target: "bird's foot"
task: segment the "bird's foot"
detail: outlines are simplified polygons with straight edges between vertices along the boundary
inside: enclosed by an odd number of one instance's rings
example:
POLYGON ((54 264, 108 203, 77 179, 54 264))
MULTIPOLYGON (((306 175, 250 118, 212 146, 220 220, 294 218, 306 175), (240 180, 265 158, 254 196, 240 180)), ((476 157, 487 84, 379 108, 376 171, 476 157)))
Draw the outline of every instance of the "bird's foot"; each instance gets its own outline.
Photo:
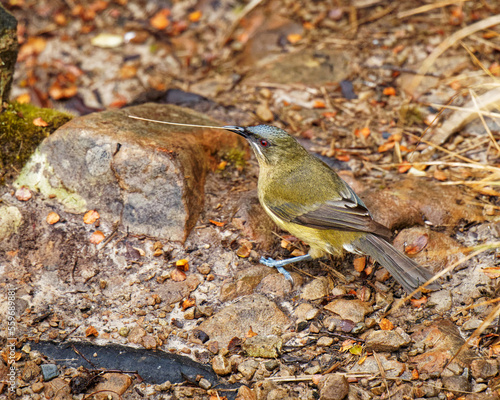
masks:
POLYGON ((260 262, 261 263, 269 267, 271 267, 276 268, 278 272, 279 272, 288 280, 293 284, 293 279, 291 275, 283 266, 288 264, 287 260, 275 260, 271 258, 261 257, 260 262))

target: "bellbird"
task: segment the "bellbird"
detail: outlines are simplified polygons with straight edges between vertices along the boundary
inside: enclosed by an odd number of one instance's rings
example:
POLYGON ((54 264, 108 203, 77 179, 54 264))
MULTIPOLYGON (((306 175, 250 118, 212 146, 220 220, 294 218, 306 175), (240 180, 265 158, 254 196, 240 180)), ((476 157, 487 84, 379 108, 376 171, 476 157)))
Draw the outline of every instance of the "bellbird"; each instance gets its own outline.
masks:
MULTIPOLYGON (((225 126, 224 129, 237 133, 248 141, 255 154, 259 164, 258 195, 261 204, 266 212, 277 225, 308 244, 310 249, 308 254, 279 261, 268 258, 261 258, 261 263, 276 268, 291 280, 291 275, 282 267, 295 262, 314 259, 329 254, 340 256, 344 250, 357 254, 370 256, 389 271, 392 276, 400 283, 406 292, 410 293, 431 278, 432 274, 392 246, 388 241, 392 231, 374 220, 363 202, 345 182, 331 168, 316 157, 308 153, 295 139, 280 128, 266 125, 260 125, 251 127, 225 126)), ((438 289, 438 284, 427 285, 427 289, 438 289)))

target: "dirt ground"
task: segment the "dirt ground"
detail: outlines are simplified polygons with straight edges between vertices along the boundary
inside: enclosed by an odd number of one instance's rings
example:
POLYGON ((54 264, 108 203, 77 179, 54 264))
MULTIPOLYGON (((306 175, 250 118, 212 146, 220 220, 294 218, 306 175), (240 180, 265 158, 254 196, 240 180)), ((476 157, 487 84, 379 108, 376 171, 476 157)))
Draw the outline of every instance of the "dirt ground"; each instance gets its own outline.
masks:
MULTIPOLYGON (((241 399, 380 398, 498 398, 497 280, 499 267, 500 208, 499 193, 500 142, 498 78, 500 74, 500 7, 495 1, 431 2, 367 0, 348 1, 175 1, 97 0, 86 4, 71 0, 59 1, 5 0, 4 5, 19 21, 20 50, 11 99, 80 115, 152 101, 189 107, 226 125, 272 124, 283 128, 337 170, 367 204, 375 218, 399 233, 394 242, 436 274, 450 267, 441 280, 442 290, 396 307, 405 292, 381 269, 354 256, 300 264, 292 269, 294 285, 258 262, 261 255, 284 258, 307 251, 307 246, 274 227, 258 205, 255 194, 258 168, 253 156, 243 164, 226 158, 207 177, 204 208, 185 244, 132 235, 105 220, 84 225, 81 215, 64 212, 56 201, 32 191, 28 200, 9 183, 1 188, 1 206, 11 206, 9 218, 23 217, 19 230, 0 245, 1 286, 16 287, 17 330, 20 384, 16 395, 26 398, 72 398, 67 390, 51 389, 35 366, 52 360, 33 349, 24 341, 91 341, 94 345, 120 344, 184 355, 213 368, 224 385, 248 386, 237 393, 241 399), (250 338, 279 337, 269 350, 281 349, 271 358, 251 351, 250 338), (342 384, 320 383, 319 374, 345 373, 342 384), (98 229, 106 235, 104 245, 96 246, 88 238, 98 229), (53 226, 46 222, 49 212, 56 212, 64 222, 53 226), (331 391, 346 384, 345 397, 331 391), (237 334, 228 336, 227 327, 233 324, 237 334), (210 336, 209 342, 199 337, 198 330, 210 336), (379 332, 392 332, 382 339, 379 332)), ((172 387, 136 380, 113 387, 104 379, 104 389, 117 393, 130 387, 120 398, 234 398, 235 392, 211 389, 186 378, 172 387)), ((61 364, 60 387, 83 371, 61 364)), ((2 344, 7 343, 7 321, 2 321, 2 344)), ((83 398, 96 390, 91 388, 73 396, 83 398)), ((7 395, 6 382, 0 392, 7 395)))

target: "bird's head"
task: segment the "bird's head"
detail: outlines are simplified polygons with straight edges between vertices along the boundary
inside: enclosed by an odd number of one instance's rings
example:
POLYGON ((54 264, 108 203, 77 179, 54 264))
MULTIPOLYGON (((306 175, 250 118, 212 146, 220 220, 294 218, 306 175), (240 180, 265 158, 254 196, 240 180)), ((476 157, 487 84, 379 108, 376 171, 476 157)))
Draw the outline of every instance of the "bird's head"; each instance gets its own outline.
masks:
POLYGON ((261 166, 272 166, 284 161, 290 160, 303 155, 308 152, 298 143, 296 139, 283 130, 274 126, 264 125, 258 125, 250 127, 226 126, 222 128, 236 133, 242 136, 248 141, 256 155, 258 161, 261 166))

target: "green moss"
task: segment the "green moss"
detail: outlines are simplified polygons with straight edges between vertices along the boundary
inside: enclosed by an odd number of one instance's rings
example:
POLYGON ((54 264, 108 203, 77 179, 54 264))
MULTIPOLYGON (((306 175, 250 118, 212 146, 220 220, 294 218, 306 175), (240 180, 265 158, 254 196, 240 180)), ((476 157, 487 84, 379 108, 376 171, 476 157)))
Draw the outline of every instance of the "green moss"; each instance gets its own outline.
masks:
POLYGON ((424 121, 424 117, 421 109, 418 105, 414 104, 406 104, 401 107, 400 112, 400 116, 401 122, 406 126, 420 125, 424 121))
POLYGON ((235 148, 231 148, 228 152, 224 154, 222 158, 232 165, 233 165, 238 168, 244 168, 246 164, 246 161, 248 157, 248 155, 247 151, 241 149, 235 148))
POLYGON ((0 115, 0 184, 2 184, 15 173, 19 171, 42 140, 47 137, 58 128, 73 118, 72 115, 49 109, 39 108, 29 104, 21 104, 14 102, 9 104, 0 115), (40 118, 47 123, 47 126, 36 126, 33 122, 36 118, 40 118))

